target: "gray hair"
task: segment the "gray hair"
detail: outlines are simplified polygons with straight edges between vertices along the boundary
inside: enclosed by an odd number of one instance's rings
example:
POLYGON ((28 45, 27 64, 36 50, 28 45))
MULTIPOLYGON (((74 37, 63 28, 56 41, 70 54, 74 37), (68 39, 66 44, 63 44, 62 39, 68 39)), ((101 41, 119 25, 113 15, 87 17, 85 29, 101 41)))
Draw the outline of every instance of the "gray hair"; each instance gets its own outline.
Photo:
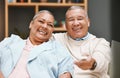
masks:
POLYGON ((69 8, 68 9, 66 12, 66 17, 68 12, 68 11, 73 10, 79 9, 85 11, 85 14, 88 19, 88 14, 87 13, 84 9, 83 7, 79 6, 72 6, 69 8))
POLYGON ((36 19, 39 15, 39 14, 43 13, 47 13, 50 14, 53 18, 54 19, 55 19, 53 15, 50 11, 46 10, 42 10, 38 12, 34 15, 34 16, 32 20, 36 19))

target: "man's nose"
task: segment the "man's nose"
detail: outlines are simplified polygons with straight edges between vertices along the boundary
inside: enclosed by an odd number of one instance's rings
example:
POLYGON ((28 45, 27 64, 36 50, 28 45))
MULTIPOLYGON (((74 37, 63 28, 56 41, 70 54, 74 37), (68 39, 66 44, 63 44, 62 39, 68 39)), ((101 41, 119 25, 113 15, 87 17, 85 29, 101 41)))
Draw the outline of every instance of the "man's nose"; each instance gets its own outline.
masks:
POLYGON ((73 25, 78 26, 79 25, 79 21, 78 20, 74 20, 73 25))

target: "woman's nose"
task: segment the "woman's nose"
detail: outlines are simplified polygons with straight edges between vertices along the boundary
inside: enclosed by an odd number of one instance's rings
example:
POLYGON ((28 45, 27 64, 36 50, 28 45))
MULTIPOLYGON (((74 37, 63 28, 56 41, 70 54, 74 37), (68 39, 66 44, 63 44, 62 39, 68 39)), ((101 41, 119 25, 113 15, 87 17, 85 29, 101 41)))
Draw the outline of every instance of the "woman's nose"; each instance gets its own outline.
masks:
POLYGON ((47 28, 47 24, 45 23, 41 25, 43 26, 41 27, 47 28))

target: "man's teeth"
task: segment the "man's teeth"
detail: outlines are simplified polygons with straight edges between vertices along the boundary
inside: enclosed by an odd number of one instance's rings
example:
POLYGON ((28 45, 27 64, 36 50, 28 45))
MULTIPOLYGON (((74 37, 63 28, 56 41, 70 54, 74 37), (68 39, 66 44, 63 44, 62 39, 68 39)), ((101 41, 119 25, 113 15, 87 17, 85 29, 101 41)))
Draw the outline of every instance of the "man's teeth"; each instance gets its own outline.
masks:
POLYGON ((47 33, 47 32, 40 30, 40 32, 39 30, 40 34, 46 35, 47 33))

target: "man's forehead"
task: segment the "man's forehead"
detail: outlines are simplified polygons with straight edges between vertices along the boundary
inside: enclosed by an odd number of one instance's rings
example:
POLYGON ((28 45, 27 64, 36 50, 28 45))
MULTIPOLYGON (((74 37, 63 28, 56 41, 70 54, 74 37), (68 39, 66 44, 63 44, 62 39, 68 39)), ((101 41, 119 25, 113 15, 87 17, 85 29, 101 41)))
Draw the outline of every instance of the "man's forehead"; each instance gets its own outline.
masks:
POLYGON ((66 17, 75 16, 85 16, 85 11, 84 10, 76 9, 74 10, 72 10, 68 11, 66 15, 68 16, 66 17))
POLYGON ((82 9, 74 9, 70 10, 66 13, 75 12, 73 13, 80 12, 84 12, 84 13, 86 12, 82 9))

